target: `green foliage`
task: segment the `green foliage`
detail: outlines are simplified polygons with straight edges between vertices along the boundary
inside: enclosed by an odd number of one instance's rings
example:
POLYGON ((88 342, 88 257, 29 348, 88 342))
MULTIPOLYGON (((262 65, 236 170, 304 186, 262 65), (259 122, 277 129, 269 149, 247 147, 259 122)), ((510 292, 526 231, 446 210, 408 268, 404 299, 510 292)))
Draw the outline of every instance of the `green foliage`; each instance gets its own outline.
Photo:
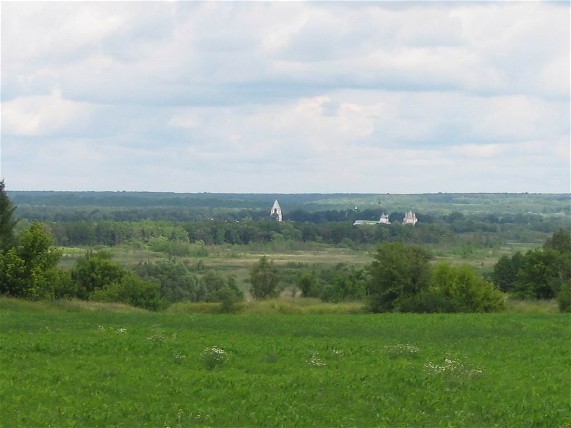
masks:
POLYGON ((325 301, 331 302, 356 301, 365 299, 368 278, 366 269, 352 267, 343 264, 338 266, 334 273, 331 283, 324 287, 320 297, 325 301))
POLYGON ((212 302, 217 301, 224 302, 222 309, 223 312, 232 312, 234 309, 234 304, 244 298, 242 291, 238 287, 236 279, 234 276, 225 277, 218 272, 213 271, 209 271, 201 278, 200 282, 204 290, 205 295, 203 300, 212 302))
POLYGON ((160 285, 140 278, 131 273, 122 276, 120 280, 107 284, 102 287, 95 289, 90 296, 92 300, 96 301, 126 303, 133 306, 157 311, 165 307, 160 295, 160 285))
POLYGON ((301 291, 302 297, 311 298, 320 297, 322 293, 323 289, 323 284, 318 276, 314 270, 310 272, 303 272, 299 277, 297 283, 297 288, 301 291))
POLYGON ((61 257, 61 252, 51 246, 53 242, 50 233, 42 224, 36 222, 20 236, 17 245, 4 253, 0 253, 0 294, 31 299, 49 298, 53 296, 54 281, 59 282, 60 275, 56 267, 61 257))
POLYGON ((402 310, 406 312, 494 312, 504 310, 504 296, 495 286, 478 275, 474 268, 468 265, 454 266, 447 262, 440 262, 431 269, 430 286, 403 304, 402 310))
POLYGON ((550 249, 556 251, 560 253, 571 253, 571 232, 562 228, 553 233, 553 235, 549 238, 548 238, 544 244, 544 249, 550 249))
POLYGON ((14 229, 18 220, 13 219, 12 216, 16 208, 6 193, 4 179, 0 183, 0 253, 6 251, 14 245, 14 229))
POLYGON ((119 283, 127 273, 126 269, 120 265, 112 261, 110 253, 103 251, 94 252, 89 250, 85 255, 78 258, 75 267, 71 272, 71 276, 77 287, 79 297, 83 299, 89 299, 92 293, 97 289, 101 289, 114 283, 119 283))
MULTIPOLYGON (((555 299, 563 291, 562 301, 566 302, 566 283, 571 281, 571 234, 568 230, 560 229, 547 239, 542 248, 538 248, 529 251, 524 255, 517 253, 510 258, 504 256, 496 263, 492 277, 495 283, 505 290, 512 292, 517 298, 532 299, 555 299)), ((567 307, 564 302, 562 307, 567 307)))
POLYGON ((567 312, 567 313, 571 312, 571 280, 567 280, 562 282, 560 290, 557 297, 557 301, 559 308, 560 312, 567 312))
POLYGON ((134 267, 134 271, 143 279, 156 282, 160 285, 161 298, 171 303, 188 300, 195 301, 204 300, 206 294, 204 289, 200 287, 199 279, 185 264, 168 261, 154 263, 141 263, 134 267))
POLYGON ((367 291, 371 312, 377 312, 398 311, 401 304, 428 287, 430 278, 429 254, 422 247, 408 246, 401 243, 385 243, 378 247, 374 260, 369 267, 369 280, 367 286, 367 291))
POLYGON ((519 272, 525 265, 525 257, 518 251, 512 256, 503 255, 494 266, 492 276, 493 281, 502 291, 506 292, 513 291, 515 288, 519 272))
POLYGON ((184 264, 169 261, 154 263, 141 263, 133 269, 142 279, 159 283, 161 298, 170 303, 188 301, 222 302, 222 312, 231 312, 235 311, 235 304, 244 298, 242 291, 238 287, 235 277, 231 276, 226 277, 215 271, 208 271, 200 277, 195 274, 184 264))
POLYGON ((525 262, 524 266, 518 272, 515 288, 515 294, 520 297, 525 298, 550 299, 554 298, 557 293, 559 284, 559 262, 558 264, 559 255, 556 251, 548 249, 535 249, 526 253, 524 258, 525 262))
POLYGON ((251 292, 252 296, 257 299, 263 299, 277 296, 279 292, 279 287, 278 289, 280 278, 279 273, 276 267, 274 266, 273 261, 269 261, 267 257, 263 256, 259 260, 252 268, 250 272, 251 292))

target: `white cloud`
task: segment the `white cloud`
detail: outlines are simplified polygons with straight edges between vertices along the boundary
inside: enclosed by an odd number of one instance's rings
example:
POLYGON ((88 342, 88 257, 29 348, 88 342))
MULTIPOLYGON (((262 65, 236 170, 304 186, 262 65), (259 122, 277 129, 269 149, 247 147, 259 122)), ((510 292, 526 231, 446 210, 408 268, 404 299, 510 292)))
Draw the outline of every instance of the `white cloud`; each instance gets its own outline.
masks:
POLYGON ((48 96, 24 97, 2 103, 2 133, 9 135, 32 136, 51 135, 60 132, 64 134, 73 129, 77 129, 90 113, 90 106, 85 103, 75 102, 63 99, 60 90, 55 90, 48 96))
POLYGON ((404 192, 431 191, 526 191, 559 191, 569 188, 569 6, 551 3, 446 2, 442 3, 216 2, 43 2, 2 4, 2 173, 19 188, 66 188, 75 174, 84 188, 197 191, 377 191, 404 192), (270 180, 271 171, 279 171, 280 180, 270 180), (59 158, 49 155, 55 150, 66 154, 59 158), (50 157, 49 167, 39 156, 50 157))

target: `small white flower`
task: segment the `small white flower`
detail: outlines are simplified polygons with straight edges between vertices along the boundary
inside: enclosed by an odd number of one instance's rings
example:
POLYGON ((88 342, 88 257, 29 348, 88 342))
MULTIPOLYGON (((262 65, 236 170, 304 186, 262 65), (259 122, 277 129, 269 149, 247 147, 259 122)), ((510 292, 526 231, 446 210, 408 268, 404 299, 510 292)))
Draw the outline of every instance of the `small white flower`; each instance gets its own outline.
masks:
POLYGON ((307 362, 308 364, 313 366, 318 367, 326 366, 326 363, 320 358, 319 358, 317 353, 313 353, 311 357, 307 362))

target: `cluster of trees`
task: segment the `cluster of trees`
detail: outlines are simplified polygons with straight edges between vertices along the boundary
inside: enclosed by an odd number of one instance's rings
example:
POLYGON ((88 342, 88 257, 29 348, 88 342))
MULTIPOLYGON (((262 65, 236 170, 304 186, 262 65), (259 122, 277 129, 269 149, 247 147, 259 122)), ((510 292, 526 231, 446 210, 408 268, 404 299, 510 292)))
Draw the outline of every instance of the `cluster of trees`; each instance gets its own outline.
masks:
POLYGON ((297 281, 297 287, 300 291, 303 297, 316 298, 329 302, 354 301, 364 301, 367 297, 367 284, 369 277, 367 269, 351 266, 344 264, 339 264, 332 269, 313 270, 301 273, 297 281))
POLYGON ((467 265, 454 266, 447 262, 439 262, 434 265, 429 263, 430 256, 422 247, 410 246, 395 242, 382 244, 378 249, 373 262, 367 270, 370 276, 367 286, 368 301, 372 312, 492 312, 502 310, 504 306, 504 297, 494 284, 479 276, 473 268, 467 265))
POLYGON ((36 300, 43 299, 76 298, 87 300, 119 302, 154 310, 160 309, 171 303, 182 300, 203 301, 223 301, 222 310, 230 310, 236 301, 243 299, 243 293, 239 290, 234 277, 225 277, 215 272, 209 272, 199 277, 190 271, 185 265, 168 262, 153 264, 142 264, 131 270, 113 261, 108 253, 89 251, 79 258, 71 271, 62 270, 58 266, 62 253, 54 247, 54 242, 50 232, 43 224, 36 222, 18 236, 15 232, 16 220, 12 219, 15 208, 5 192, 5 186, 3 180, 0 184, 0 295, 36 300))
POLYGON ((277 222, 268 220, 239 222, 219 221, 209 221, 178 223, 148 220, 133 222, 103 221, 97 222, 84 221, 48 223, 57 244, 64 246, 113 246, 129 243, 142 243, 151 247, 171 248, 180 255, 189 255, 193 250, 183 244, 189 243, 246 245, 251 244, 264 244, 274 242, 314 242, 337 245, 351 246, 358 245, 373 245, 387 241, 397 241, 420 244, 459 243, 463 234, 472 231, 470 242, 480 246, 493 246, 505 239, 520 240, 533 240, 545 233, 555 231, 560 224, 546 221, 537 223, 535 233, 530 226, 494 223, 477 223, 470 219, 461 221, 453 220, 462 216, 453 216, 449 223, 420 223, 413 227, 401 224, 353 226, 351 222, 304 223, 296 222, 277 222))
POLYGON ((511 256, 503 255, 495 265, 492 276, 493 280, 502 290, 520 298, 529 299, 550 299, 557 298, 562 311, 571 311, 571 233, 567 230, 561 229, 556 232, 544 243, 543 247, 531 250, 524 254, 518 252, 511 256))

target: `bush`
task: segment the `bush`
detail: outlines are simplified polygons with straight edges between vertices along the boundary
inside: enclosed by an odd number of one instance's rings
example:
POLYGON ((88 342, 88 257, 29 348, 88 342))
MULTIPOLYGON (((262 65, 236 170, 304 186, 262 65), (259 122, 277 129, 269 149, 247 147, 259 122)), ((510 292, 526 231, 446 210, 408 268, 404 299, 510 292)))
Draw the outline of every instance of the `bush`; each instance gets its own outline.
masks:
POLYGON ((204 298, 204 292, 201 291, 198 277, 188 269, 186 265, 169 261, 168 262, 148 263, 144 263, 140 264, 134 268, 135 272, 143 279, 156 282, 160 285, 160 290, 161 298, 171 303, 188 300, 197 301, 204 298))
POLYGON ((134 306, 156 311, 165 307, 165 303, 160 299, 160 288, 158 284, 143 280, 134 275, 129 273, 123 277, 120 281, 114 282, 96 290, 92 294, 92 300, 107 302, 116 302, 128 304, 134 306))
POLYGON ((299 277, 297 281, 297 288, 301 291, 302 297, 311 298, 320 297, 322 293, 323 289, 323 285, 318 276, 313 272, 303 272, 299 277))
POLYGON ((270 297, 276 297, 279 293, 278 287, 280 279, 278 272, 272 261, 268 261, 267 257, 263 255, 250 271, 250 280, 252 285, 251 290, 252 297, 262 299, 270 297))
POLYGON ((101 252, 88 251, 85 255, 78 258, 75 267, 71 272, 71 276, 77 287, 77 297, 88 300, 94 291, 101 289, 114 283, 119 283, 127 273, 126 269, 111 260, 111 256, 108 252, 100 251, 101 252))
POLYGON ((320 297, 325 301, 330 302, 354 301, 364 299, 366 296, 366 287, 367 277, 365 269, 359 269, 341 264, 336 268, 331 281, 331 284, 324 288, 320 297))
POLYGON ((493 284, 480 277, 472 267, 467 265, 453 266, 447 262, 439 262, 432 270, 430 284, 428 288, 404 302, 401 308, 402 312, 496 312, 504 309, 504 296, 493 284))

